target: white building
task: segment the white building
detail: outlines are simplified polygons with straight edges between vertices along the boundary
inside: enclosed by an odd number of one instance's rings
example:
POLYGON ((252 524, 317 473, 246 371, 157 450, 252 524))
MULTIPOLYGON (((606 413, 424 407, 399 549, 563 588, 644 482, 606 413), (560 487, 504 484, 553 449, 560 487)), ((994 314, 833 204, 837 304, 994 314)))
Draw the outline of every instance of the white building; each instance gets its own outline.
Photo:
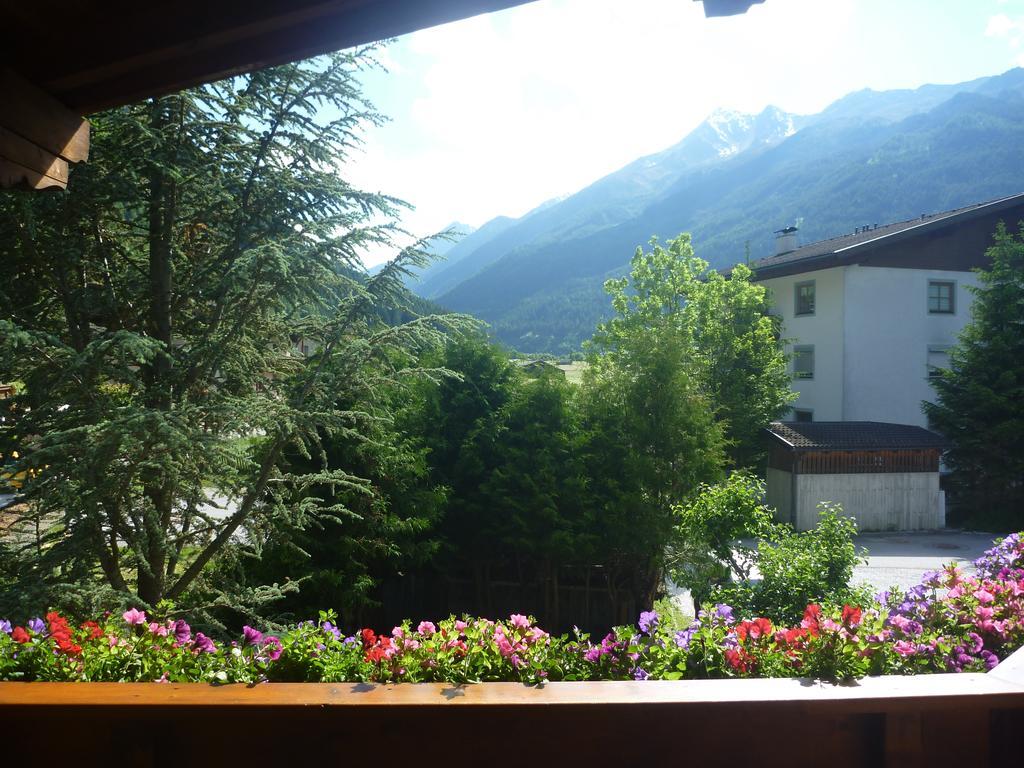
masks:
POLYGON ((1012 231, 1024 217, 1024 194, 893 224, 860 228, 854 233, 797 248, 794 227, 777 232, 777 254, 751 264, 756 279, 769 289, 775 312, 782 317, 798 398, 793 405, 791 421, 867 421, 926 426, 921 404, 935 395, 928 381, 932 371, 947 365, 947 352, 969 319, 972 295, 968 288, 979 282, 972 270, 986 265, 985 255, 998 222, 1004 221, 1012 231))

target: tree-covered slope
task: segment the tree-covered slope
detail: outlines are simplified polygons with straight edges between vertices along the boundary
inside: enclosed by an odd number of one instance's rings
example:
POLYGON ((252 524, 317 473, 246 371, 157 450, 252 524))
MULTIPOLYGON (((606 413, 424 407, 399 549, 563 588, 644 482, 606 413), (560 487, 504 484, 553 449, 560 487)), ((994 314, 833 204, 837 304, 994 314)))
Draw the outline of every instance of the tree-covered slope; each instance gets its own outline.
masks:
POLYGON ((502 254, 437 299, 445 307, 475 314, 491 323, 499 339, 523 351, 561 351, 578 346, 610 308, 599 288, 604 279, 625 267, 636 246, 654 235, 667 239, 683 231, 692 231, 698 253, 720 268, 744 259, 748 249, 753 259, 772 252, 772 231, 799 220, 802 243, 846 233, 858 226, 890 222, 1019 192, 1024 188, 1024 70, 1013 70, 1003 75, 957 86, 932 86, 908 92, 859 92, 802 121, 802 129, 778 142, 752 145, 723 159, 689 168, 633 215, 601 230, 577 228, 558 238, 523 245, 502 254))

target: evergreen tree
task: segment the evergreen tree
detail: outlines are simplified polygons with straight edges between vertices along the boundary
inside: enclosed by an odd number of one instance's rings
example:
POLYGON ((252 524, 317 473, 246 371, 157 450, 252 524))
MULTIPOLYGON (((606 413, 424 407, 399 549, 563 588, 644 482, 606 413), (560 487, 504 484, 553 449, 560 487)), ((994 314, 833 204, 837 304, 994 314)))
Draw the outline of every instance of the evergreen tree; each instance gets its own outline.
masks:
POLYGON ((968 289, 973 292, 972 319, 949 354, 950 366, 933 380, 938 402, 922 404, 931 424, 951 441, 945 459, 973 524, 1018 531, 1024 524, 1024 399, 1024 237, 1009 233, 1001 222, 995 235, 995 243, 987 252, 991 267, 979 273, 980 286, 968 289))
POLYGON ((392 327, 380 322, 381 312, 404 302, 401 280, 425 256, 412 248, 374 278, 365 278, 357 258, 364 247, 391 243, 393 215, 400 204, 390 197, 357 191, 338 174, 362 124, 382 119, 359 94, 357 72, 371 61, 363 50, 277 67, 94 116, 92 162, 76 170, 66 195, 0 198, 0 259, 7 274, 0 285, 0 379, 24 382, 16 425, 4 432, 2 452, 16 445, 40 477, 25 487, 25 523, 42 527, 44 541, 18 577, 22 596, 30 584, 63 586, 50 593, 63 596, 76 584, 100 579, 121 595, 152 605, 164 598, 180 599, 201 586, 203 571, 227 549, 285 520, 297 523, 319 513, 315 497, 294 490, 325 485, 372 496, 373 483, 340 465, 289 473, 287 453, 317 457, 324 437, 340 435, 356 443, 370 435, 377 417, 364 395, 401 377, 423 347, 440 341, 443 324, 436 318, 420 318, 392 327))

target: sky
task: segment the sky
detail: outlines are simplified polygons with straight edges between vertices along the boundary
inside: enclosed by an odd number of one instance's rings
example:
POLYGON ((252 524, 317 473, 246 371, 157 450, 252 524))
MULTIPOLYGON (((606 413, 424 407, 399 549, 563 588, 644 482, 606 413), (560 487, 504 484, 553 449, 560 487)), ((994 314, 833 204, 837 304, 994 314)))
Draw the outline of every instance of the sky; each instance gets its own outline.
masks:
MULTIPOLYGON (((543 202, 572 193, 635 159, 675 144, 717 107, 755 114, 769 105, 800 114, 816 113, 845 94, 865 88, 885 90, 964 81, 1024 65, 1024 0, 767 0, 739 16, 705 19, 701 4, 690 0, 540 0, 518 7, 412 33, 387 44, 377 55, 383 67, 363 74, 364 94, 389 120, 383 127, 366 127, 363 144, 340 172, 358 187, 397 196, 415 206, 403 218, 404 227, 417 236, 427 236, 457 221, 476 227, 498 215, 519 216, 543 202)), ((377 251, 366 256, 368 266, 394 255, 377 251)))

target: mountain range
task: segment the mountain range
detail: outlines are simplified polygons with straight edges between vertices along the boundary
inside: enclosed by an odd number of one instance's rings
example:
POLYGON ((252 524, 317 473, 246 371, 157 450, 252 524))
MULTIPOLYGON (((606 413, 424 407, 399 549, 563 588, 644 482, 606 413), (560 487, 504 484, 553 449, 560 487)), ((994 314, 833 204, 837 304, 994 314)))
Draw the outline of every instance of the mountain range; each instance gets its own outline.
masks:
POLYGON ((665 239, 690 231, 697 254, 719 268, 771 254, 773 230, 798 223, 802 243, 839 235, 860 226, 886 223, 1024 191, 1024 68, 955 85, 926 85, 913 90, 859 91, 843 97, 816 115, 793 115, 771 106, 755 116, 718 109, 673 147, 635 161, 566 198, 545 203, 520 218, 499 217, 470 232, 448 247, 444 260, 426 270, 411 290, 451 310, 471 313, 490 323, 495 337, 518 351, 564 353, 578 348, 611 309, 602 282, 625 271, 635 249, 655 236, 665 239))

